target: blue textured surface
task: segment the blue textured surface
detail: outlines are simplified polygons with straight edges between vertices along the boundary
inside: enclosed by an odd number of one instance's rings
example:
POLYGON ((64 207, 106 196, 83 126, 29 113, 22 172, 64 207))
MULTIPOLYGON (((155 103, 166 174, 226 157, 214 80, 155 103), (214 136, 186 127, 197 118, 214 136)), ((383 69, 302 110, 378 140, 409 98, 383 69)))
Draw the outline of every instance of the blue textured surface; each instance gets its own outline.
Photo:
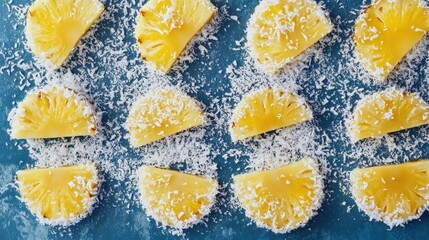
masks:
MULTIPOLYGON (((16 170, 25 168, 27 164, 33 164, 25 149, 19 149, 9 137, 7 132, 8 124, 7 115, 13 106, 13 102, 21 100, 24 96, 15 80, 19 74, 26 74, 24 70, 11 68, 11 75, 4 73, 0 75, 0 228, 0 239, 43 239, 47 238, 98 239, 173 239, 177 238, 158 228, 153 220, 147 221, 144 212, 136 206, 130 215, 124 212, 125 205, 115 204, 113 208, 114 196, 104 198, 91 216, 67 230, 58 231, 38 224, 25 207, 17 198, 18 194, 12 184, 16 170)), ((400 227, 389 230, 384 224, 371 221, 354 207, 348 214, 345 207, 340 206, 342 202, 352 203, 351 198, 340 192, 338 183, 329 182, 325 190, 332 193, 329 200, 324 202, 318 215, 311 220, 306 227, 294 231, 288 234, 278 235, 250 224, 241 210, 232 209, 227 203, 220 209, 230 211, 230 215, 215 213, 209 216, 207 226, 198 225, 184 233, 191 239, 344 239, 429 239, 429 217, 426 212, 420 220, 413 221, 404 228, 400 227)), ((236 46, 235 41, 244 36, 245 24, 259 1, 235 0, 218 0, 213 3, 219 7, 227 5, 229 14, 238 16, 242 24, 226 18, 216 36, 220 40, 213 43, 207 55, 196 58, 184 75, 185 82, 188 76, 197 77, 201 74, 212 80, 201 88, 201 93, 193 94, 196 98, 208 106, 212 103, 202 92, 210 87, 214 95, 220 96, 224 93, 217 86, 229 87, 230 83, 219 70, 223 70, 235 60, 240 64, 245 51, 225 51, 236 46), (201 62, 209 62, 215 59, 224 59, 213 66, 201 64, 201 62), (235 11, 238 7, 242 11, 235 11)), ((0 4, 0 46, 3 50, 24 39, 22 26, 15 30, 13 22, 18 19, 8 19, 9 8, 4 2, 0 4)), ((355 15, 349 14, 349 10, 362 8, 362 3, 358 1, 343 1, 329 0, 324 2, 332 20, 340 15, 342 22, 335 22, 343 29, 351 28, 355 15)), ((308 98, 310 102, 316 102, 328 95, 332 96, 330 105, 342 105, 336 89, 328 90, 317 90, 311 81, 300 81, 304 88, 300 93, 308 98), (318 91, 316 95, 308 93, 318 91)), ((238 167, 242 169, 247 164, 243 161, 238 163, 228 162, 218 156, 213 160, 219 164, 219 178, 222 183, 228 183, 238 167)), ((315 112, 315 122, 328 136, 333 134, 331 129, 342 120, 343 115, 323 114, 315 112)), ((330 52, 333 66, 343 62, 339 44, 325 47, 324 51, 330 52)), ((336 158, 342 158, 342 153, 347 150, 342 142, 335 142, 330 147, 336 150, 336 154, 328 159, 330 163, 336 158)), ((104 121, 114 119, 119 112, 108 111, 107 105, 99 104, 102 111, 106 110, 104 121)), ((34 61, 28 51, 21 49, 18 53, 24 61, 34 61)), ((94 33, 97 38, 109 38, 108 32, 101 28, 94 33)), ((368 86, 356 79, 352 79, 353 87, 374 88, 374 86, 368 86)), ((420 90, 419 84, 428 84, 423 82, 424 75, 419 74, 420 78, 411 89, 420 90)), ((113 189, 114 182, 108 181, 102 187, 107 193, 113 189)), ((31 4, 23 0, 14 0, 10 5, 31 4)), ((102 21, 98 24, 106 24, 113 27, 120 22, 102 21)), ((336 32, 343 40, 349 37, 346 32, 336 32)), ((5 65, 5 56, 0 54, 0 66, 5 65)), ((317 62, 305 71, 313 71, 318 68, 317 62)), ((429 147, 424 145, 426 156, 416 157, 429 157, 429 147)), ((105 5, 114 5, 116 0, 108 0, 105 5)), ((118 13, 111 13, 120 20, 123 16, 118 13)), ((128 41, 134 41, 130 29, 128 41)), ((336 174, 330 173, 326 178, 333 178, 336 174)), ((333 81, 342 81, 345 79, 329 79, 333 81)), ((100 56, 92 56, 96 61, 100 56)), ((422 94, 427 100, 427 92, 422 94)), ((7 63, 10 67, 16 63, 7 63)), ((102 70, 107 66, 100 66, 102 70)), ((224 132, 218 136, 225 136, 224 132)))

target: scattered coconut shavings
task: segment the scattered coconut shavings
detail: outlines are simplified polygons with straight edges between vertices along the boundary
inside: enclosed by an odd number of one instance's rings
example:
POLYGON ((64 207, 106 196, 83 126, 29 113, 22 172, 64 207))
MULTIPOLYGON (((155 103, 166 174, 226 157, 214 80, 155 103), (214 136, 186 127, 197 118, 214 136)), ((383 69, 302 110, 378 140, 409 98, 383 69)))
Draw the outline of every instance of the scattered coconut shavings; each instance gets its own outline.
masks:
MULTIPOLYGON (((352 143, 347 134, 345 119, 349 118, 356 103, 365 96, 390 87, 399 87, 408 91, 418 93, 425 101, 429 101, 429 73, 427 53, 429 36, 425 36, 419 44, 408 54, 383 83, 372 80, 357 59, 352 38, 354 21, 369 1, 362 1, 361 8, 353 8, 340 1, 334 1, 335 9, 330 15, 334 28, 330 34, 300 55, 277 75, 272 76, 257 69, 255 63, 246 51, 247 47, 243 38, 246 18, 241 16, 240 11, 247 12, 248 3, 235 10, 220 6, 219 2, 213 1, 219 8, 218 16, 189 44, 170 74, 166 76, 149 69, 140 58, 133 34, 136 18, 144 2, 130 1, 103 1, 106 10, 100 19, 76 47, 68 61, 58 70, 46 69, 34 59, 24 37, 25 15, 30 5, 11 1, 5 3, 5 18, 10 19, 11 34, 0 34, 0 40, 14 40, 0 42, 0 76, 10 85, 15 107, 27 92, 44 85, 61 84, 85 95, 94 107, 101 123, 96 136, 90 137, 48 140, 12 141, 7 145, 8 149, 26 150, 35 163, 26 161, 20 163, 20 169, 34 167, 49 167, 94 162, 98 164, 108 183, 99 193, 100 205, 110 197, 115 200, 108 203, 108 208, 118 208, 120 213, 130 214, 131 230, 147 236, 152 233, 151 222, 141 209, 136 191, 136 169, 143 165, 177 169, 209 177, 221 177, 220 195, 206 223, 202 223, 198 231, 205 233, 204 226, 229 237, 237 231, 233 228, 223 227, 221 223, 235 221, 242 227, 251 221, 236 217, 235 212, 239 205, 230 201, 232 195, 229 176, 245 172, 274 168, 307 157, 313 157, 321 163, 325 183, 328 187, 322 207, 340 205, 339 211, 350 212, 351 221, 367 221, 367 216, 356 216, 357 208, 349 200, 343 205, 334 201, 343 194, 351 199, 349 173, 353 168, 387 164, 429 157, 429 126, 422 127, 356 143, 352 143), (155 88, 174 86, 203 103, 208 125, 172 136, 146 147, 133 149, 129 146, 127 133, 124 126, 131 105, 137 98, 155 88), (234 108, 244 94, 265 87, 276 87, 295 92, 305 98, 313 111, 314 119, 310 122, 283 129, 257 137, 243 143, 231 144, 228 132, 228 125, 234 108), (226 31, 234 40, 231 46, 231 53, 235 60, 224 58, 218 52, 230 51, 221 42, 220 36, 225 36, 226 31), (236 12, 238 19, 229 17, 227 11, 236 12), (209 79, 206 75, 213 73, 215 77, 209 79), (207 53, 201 53, 201 49, 207 49, 207 53), (230 79, 230 84, 225 83, 225 79, 230 79), (224 68, 226 60, 230 66, 224 68)), ((11 205, 12 200, 0 198, 0 212, 13 217, 7 220, 19 224, 21 237, 25 239, 35 238, 44 239, 53 234, 76 237, 75 229, 48 229, 34 223, 33 217, 28 212, 11 205)), ((164 234, 177 234, 182 236, 187 233, 169 229, 159 229, 164 234)), ((309 226, 313 232, 315 226, 311 221, 309 226)), ((331 11, 330 3, 326 10, 331 11)))
MULTIPOLYGON (((1 48, 0 58, 4 57, 6 65, 0 67, 0 75, 8 75, 14 82, 17 88, 25 93, 44 85, 61 85, 83 94, 93 106, 100 123, 97 135, 90 137, 42 140, 17 141, 17 148, 28 149, 30 157, 36 161, 24 167, 52 167, 93 162, 98 165, 102 173, 106 175, 106 181, 112 182, 114 191, 102 188, 99 195, 101 199, 114 195, 114 206, 127 206, 124 211, 132 214, 138 202, 135 192, 135 172, 138 167, 144 164, 166 167, 177 168, 187 172, 214 178, 217 176, 217 166, 213 160, 219 153, 220 149, 214 148, 212 140, 217 131, 211 126, 219 126, 223 120, 219 119, 219 104, 225 100, 219 98, 207 103, 203 110, 206 114, 209 126, 172 136, 152 145, 138 149, 132 149, 129 145, 125 125, 128 110, 137 97, 143 95, 152 89, 175 87, 195 98, 216 96, 218 90, 204 90, 208 84, 216 84, 216 81, 209 81, 203 76, 189 76, 185 71, 196 58, 204 58, 206 53, 201 53, 199 49, 210 52, 214 43, 218 41, 216 35, 221 23, 227 16, 227 9, 223 6, 219 7, 218 14, 189 44, 169 75, 163 75, 151 69, 140 59, 135 41, 131 33, 135 26, 135 20, 144 2, 121 1, 114 4, 104 3, 106 10, 100 19, 75 48, 69 60, 59 70, 53 70, 34 60, 26 41, 18 41, 12 46, 1 48), (118 25, 117 18, 120 16, 126 16, 118 25), (24 55, 28 60, 22 61, 24 55)), ((8 18, 16 22, 15 26, 22 39, 25 39, 23 31, 28 6, 18 5, 11 7, 8 18)), ((69 230, 53 229, 52 231, 60 235, 72 234, 69 230)), ((24 97, 20 94, 15 97, 14 107, 24 97)))

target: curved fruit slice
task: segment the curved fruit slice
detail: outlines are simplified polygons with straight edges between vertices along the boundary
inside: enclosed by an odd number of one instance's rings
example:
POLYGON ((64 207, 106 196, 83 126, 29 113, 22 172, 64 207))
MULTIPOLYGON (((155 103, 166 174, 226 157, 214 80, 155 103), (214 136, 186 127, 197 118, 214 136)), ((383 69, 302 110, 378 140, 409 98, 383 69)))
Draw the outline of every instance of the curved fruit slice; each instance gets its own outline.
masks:
POLYGON ((234 111, 232 119, 232 123, 230 130, 233 141, 241 140, 277 129, 307 121, 312 119, 312 113, 305 100, 297 96, 293 93, 285 91, 281 89, 276 89, 268 88, 245 95, 234 111))
POLYGON ((200 221, 200 219, 209 213, 214 202, 218 191, 218 184, 216 180, 170 170, 161 169, 147 166, 143 166, 138 170, 139 180, 139 190, 141 194, 143 207, 146 209, 147 213, 157 221, 164 225, 180 229, 188 228, 200 221))
POLYGON ((39 219, 43 223, 54 225, 70 225, 76 223, 90 213, 93 205, 96 201, 99 184, 96 168, 94 164, 86 164, 66 167, 43 169, 33 169, 18 171, 17 178, 19 189, 23 201, 28 207, 39 219))
POLYGON ((19 105, 11 121, 12 131, 12 137, 19 139, 30 138, 52 138, 96 135, 96 122, 93 111, 88 101, 80 96, 72 90, 59 86, 50 86, 40 90, 29 93, 23 101, 19 105))
POLYGON ((383 91, 367 97, 359 101, 353 114, 349 128, 350 135, 354 141, 356 141, 371 137, 379 137, 394 132, 419 126, 429 124, 429 106, 418 95, 405 92, 401 90, 390 89, 390 90, 383 91))
POLYGON ((234 177, 234 187, 235 193, 246 213, 258 226, 265 227, 277 233, 284 233, 305 225, 316 212, 320 206, 323 196, 323 186, 322 177, 319 172, 318 165, 313 159, 308 158, 298 162, 278 168, 266 171, 243 174, 234 177))
POLYGON ((287 0, 263 0, 255 10, 255 12, 250 19, 247 31, 247 37, 250 49, 250 54, 261 63, 262 67, 269 72, 276 73, 288 63, 292 62, 298 55, 332 31, 333 27, 330 21, 320 6, 313 0, 297 0, 293 1, 287 0))
POLYGON ((155 65, 156 68, 167 74, 178 57, 192 39, 216 14, 216 9, 209 0, 149 0, 143 7, 140 12, 135 33, 139 49, 144 60, 155 65))
POLYGON ((97 0, 36 0, 30 8, 27 15, 27 23, 25 31, 30 47, 36 56, 42 60, 47 60, 51 64, 58 68, 67 60, 73 49, 98 18, 100 17, 104 10, 104 6, 97 0))
POLYGON ((352 186, 352 194, 358 206, 362 210, 372 219, 383 222, 391 227, 404 224, 408 221, 419 218, 422 214, 429 204, 429 160, 420 160, 417 161, 394 165, 390 165, 358 169, 353 170, 350 175, 352 186))
POLYGON ((419 0, 375 0, 358 18, 355 25, 355 33, 354 37, 356 49, 359 55, 363 65, 373 77, 380 80, 384 80, 401 60, 421 39, 429 29, 429 10, 426 6, 426 2, 419 0))
POLYGON ((205 118, 204 114, 196 101, 182 92, 179 92, 173 89, 157 89, 148 95, 141 98, 133 104, 127 124, 131 135, 130 140, 131 143, 134 147, 138 147, 162 139, 166 137, 203 124, 205 123, 205 118))

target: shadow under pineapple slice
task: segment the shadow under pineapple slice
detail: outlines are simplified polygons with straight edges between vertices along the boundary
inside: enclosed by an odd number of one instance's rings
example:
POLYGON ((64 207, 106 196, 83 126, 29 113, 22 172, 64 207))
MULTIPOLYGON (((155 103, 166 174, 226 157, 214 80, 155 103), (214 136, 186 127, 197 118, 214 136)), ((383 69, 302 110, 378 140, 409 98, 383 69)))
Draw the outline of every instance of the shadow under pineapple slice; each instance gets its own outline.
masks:
POLYGON ((417 0, 375 0, 358 18, 355 24, 355 30, 354 39, 357 52, 364 67, 376 80, 385 80, 395 67, 408 52, 419 42, 429 29, 429 10, 426 5, 425 1, 417 0))
POLYGON ((401 90, 389 89, 384 91, 373 94, 364 98, 359 101, 353 114, 348 124, 349 132, 353 141, 358 141, 367 138, 371 138, 383 136, 389 133, 395 132, 427 124, 429 124, 429 105, 423 101, 423 99, 416 94, 410 93, 401 90))
POLYGON ((195 175, 187 174, 176 171, 163 169, 147 166, 143 166, 138 171, 138 175, 139 179, 138 186, 141 196, 141 202, 148 215, 152 217, 164 226, 168 226, 179 229, 185 229, 190 227, 199 222, 206 215, 210 212, 215 201, 218 190, 218 184, 216 180, 195 175))
POLYGON ((280 89, 267 88, 246 94, 238 104, 234 111, 230 128, 231 137, 233 141, 241 140, 284 127, 304 122, 312 119, 312 113, 305 100, 297 96, 293 93, 280 89))
POLYGON ((192 39, 216 14, 216 9, 209 0, 149 0, 143 7, 138 18, 135 35, 136 35, 137 43, 143 59, 148 62, 155 65, 157 69, 167 74, 173 65, 187 45, 192 39))
POLYGON ((380 166, 353 170, 350 176, 352 187, 352 194, 359 208, 365 212, 370 218, 378 221, 382 221, 386 224, 391 227, 402 225, 409 221, 420 217, 429 204, 429 160, 420 160, 411 162, 393 165, 380 166))
POLYGON ((258 226, 267 228, 277 233, 285 233, 303 226, 314 216, 321 205, 323 197, 323 181, 319 169, 318 163, 314 159, 309 158, 281 167, 269 170, 238 175, 234 177, 234 183, 233 188, 237 197, 247 216, 253 220, 258 226))
POLYGON ((258 61, 265 70, 271 73, 276 73, 287 64, 293 61, 297 56, 332 31, 333 27, 330 21, 320 6, 313 0, 298 0, 294 1, 286 0, 263 0, 256 8, 254 13, 250 18, 247 31, 247 38, 251 56, 258 61))
POLYGON ((205 116, 197 101, 183 93, 172 88, 163 89, 159 88, 154 90, 145 96, 139 99, 133 104, 127 123, 127 127, 130 133, 130 141, 132 146, 137 147, 142 146, 194 127, 199 126, 205 123, 205 116))
POLYGON ((31 212, 37 216, 39 221, 44 224, 66 226, 74 224, 78 222, 85 217, 92 211, 92 207, 95 202, 99 186, 98 173, 94 164, 85 164, 65 167, 41 169, 34 169, 22 170, 17 172, 17 181, 22 201, 27 205, 31 212))
POLYGON ((41 90, 30 92, 12 113, 10 118, 11 124, 11 136, 17 139, 50 138, 96 135, 96 120, 91 106, 88 101, 72 90, 63 87, 58 85, 54 86, 48 86, 41 90))
POLYGON ((29 45, 36 57, 43 61, 47 61, 51 65, 58 68, 66 61, 74 48, 98 18, 100 17, 104 10, 104 6, 97 0, 36 0, 30 8, 27 14, 27 24, 25 30, 29 45))

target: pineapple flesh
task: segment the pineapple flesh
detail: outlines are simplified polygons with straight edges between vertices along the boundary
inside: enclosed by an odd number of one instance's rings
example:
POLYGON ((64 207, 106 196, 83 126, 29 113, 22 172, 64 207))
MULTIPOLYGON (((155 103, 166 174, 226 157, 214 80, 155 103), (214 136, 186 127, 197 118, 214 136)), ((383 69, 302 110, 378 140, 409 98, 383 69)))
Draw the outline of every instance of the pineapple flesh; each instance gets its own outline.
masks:
POLYGON ((72 90, 59 86, 49 86, 41 90, 29 93, 23 101, 18 106, 11 119, 11 125, 12 129, 11 134, 13 138, 20 139, 47 138, 54 138, 96 135, 96 120, 92 108, 87 100, 80 96, 72 90))
POLYGON ((429 10, 424 1, 418 0, 375 0, 358 18, 355 25, 355 32, 354 37, 356 50, 364 67, 374 79, 385 80, 395 67, 401 60, 423 37, 429 29, 429 10))
POLYGON ((358 141, 367 138, 373 138, 383 136, 390 133, 412 128, 427 124, 429 124, 429 106, 418 95, 394 89, 389 89, 364 98, 357 105, 349 125, 349 131, 353 141, 358 141))
POLYGON ((275 89, 269 88, 253 92, 244 96, 241 102, 239 103, 234 111, 230 128, 231 136, 233 141, 241 140, 281 128, 304 122, 312 119, 312 113, 305 100, 297 96, 293 93, 280 89, 275 89))
POLYGON ((249 173, 240 175, 234 177, 234 187, 235 193, 242 207, 245 209, 246 215, 255 221, 258 226, 267 228, 277 233, 284 233, 305 225, 316 212, 320 206, 323 196, 323 185, 322 178, 315 160, 308 158, 298 162, 274 169, 260 172, 249 173))
POLYGON ((86 216, 92 209, 93 204, 96 202, 96 197, 99 186, 99 182, 97 174, 97 170, 94 164, 80 165, 56 168, 22 170, 17 172, 17 181, 22 200, 28 207, 32 213, 36 215, 41 222, 46 224, 67 226, 76 223, 86 216))
POLYGON ((271 73, 275 73, 282 69, 285 65, 291 62, 299 55, 333 30, 333 26, 323 10, 314 0, 297 0, 293 1, 287 0, 263 0, 255 10, 255 12, 251 17, 248 25, 247 34, 247 38, 251 56, 259 62, 262 68, 271 73))
POLYGON ((25 30, 29 45, 36 57, 43 61, 48 63, 56 68, 58 68, 66 61, 73 50, 80 40, 104 11, 104 5, 97 0, 36 0, 30 8, 27 14, 27 24, 25 30))
POLYGON ((362 210, 372 219, 383 222, 391 227, 395 226, 402 225, 408 221, 419 218, 428 206, 429 202, 429 160, 420 160, 401 164, 381 166, 353 170, 350 175, 352 187, 352 194, 358 206, 362 210))
POLYGON ((209 213, 214 202, 218 191, 218 182, 214 179, 210 179, 195 175, 187 174, 175 171, 146 166, 142 166, 138 171, 139 179, 138 187, 141 194, 142 205, 150 216, 163 225, 179 229, 186 229, 201 221, 201 218, 209 213))
POLYGON ((133 104, 127 124, 130 135, 130 141, 132 146, 137 147, 142 146, 194 127, 202 125, 205 123, 205 116, 199 105, 195 100, 183 93, 170 88, 166 89, 156 89, 151 93, 139 99, 133 104))
POLYGON ((173 65, 187 45, 192 39, 216 14, 216 9, 209 0, 149 0, 143 7, 140 12, 135 33, 138 47, 144 60, 151 64, 164 73, 168 73, 173 65))

